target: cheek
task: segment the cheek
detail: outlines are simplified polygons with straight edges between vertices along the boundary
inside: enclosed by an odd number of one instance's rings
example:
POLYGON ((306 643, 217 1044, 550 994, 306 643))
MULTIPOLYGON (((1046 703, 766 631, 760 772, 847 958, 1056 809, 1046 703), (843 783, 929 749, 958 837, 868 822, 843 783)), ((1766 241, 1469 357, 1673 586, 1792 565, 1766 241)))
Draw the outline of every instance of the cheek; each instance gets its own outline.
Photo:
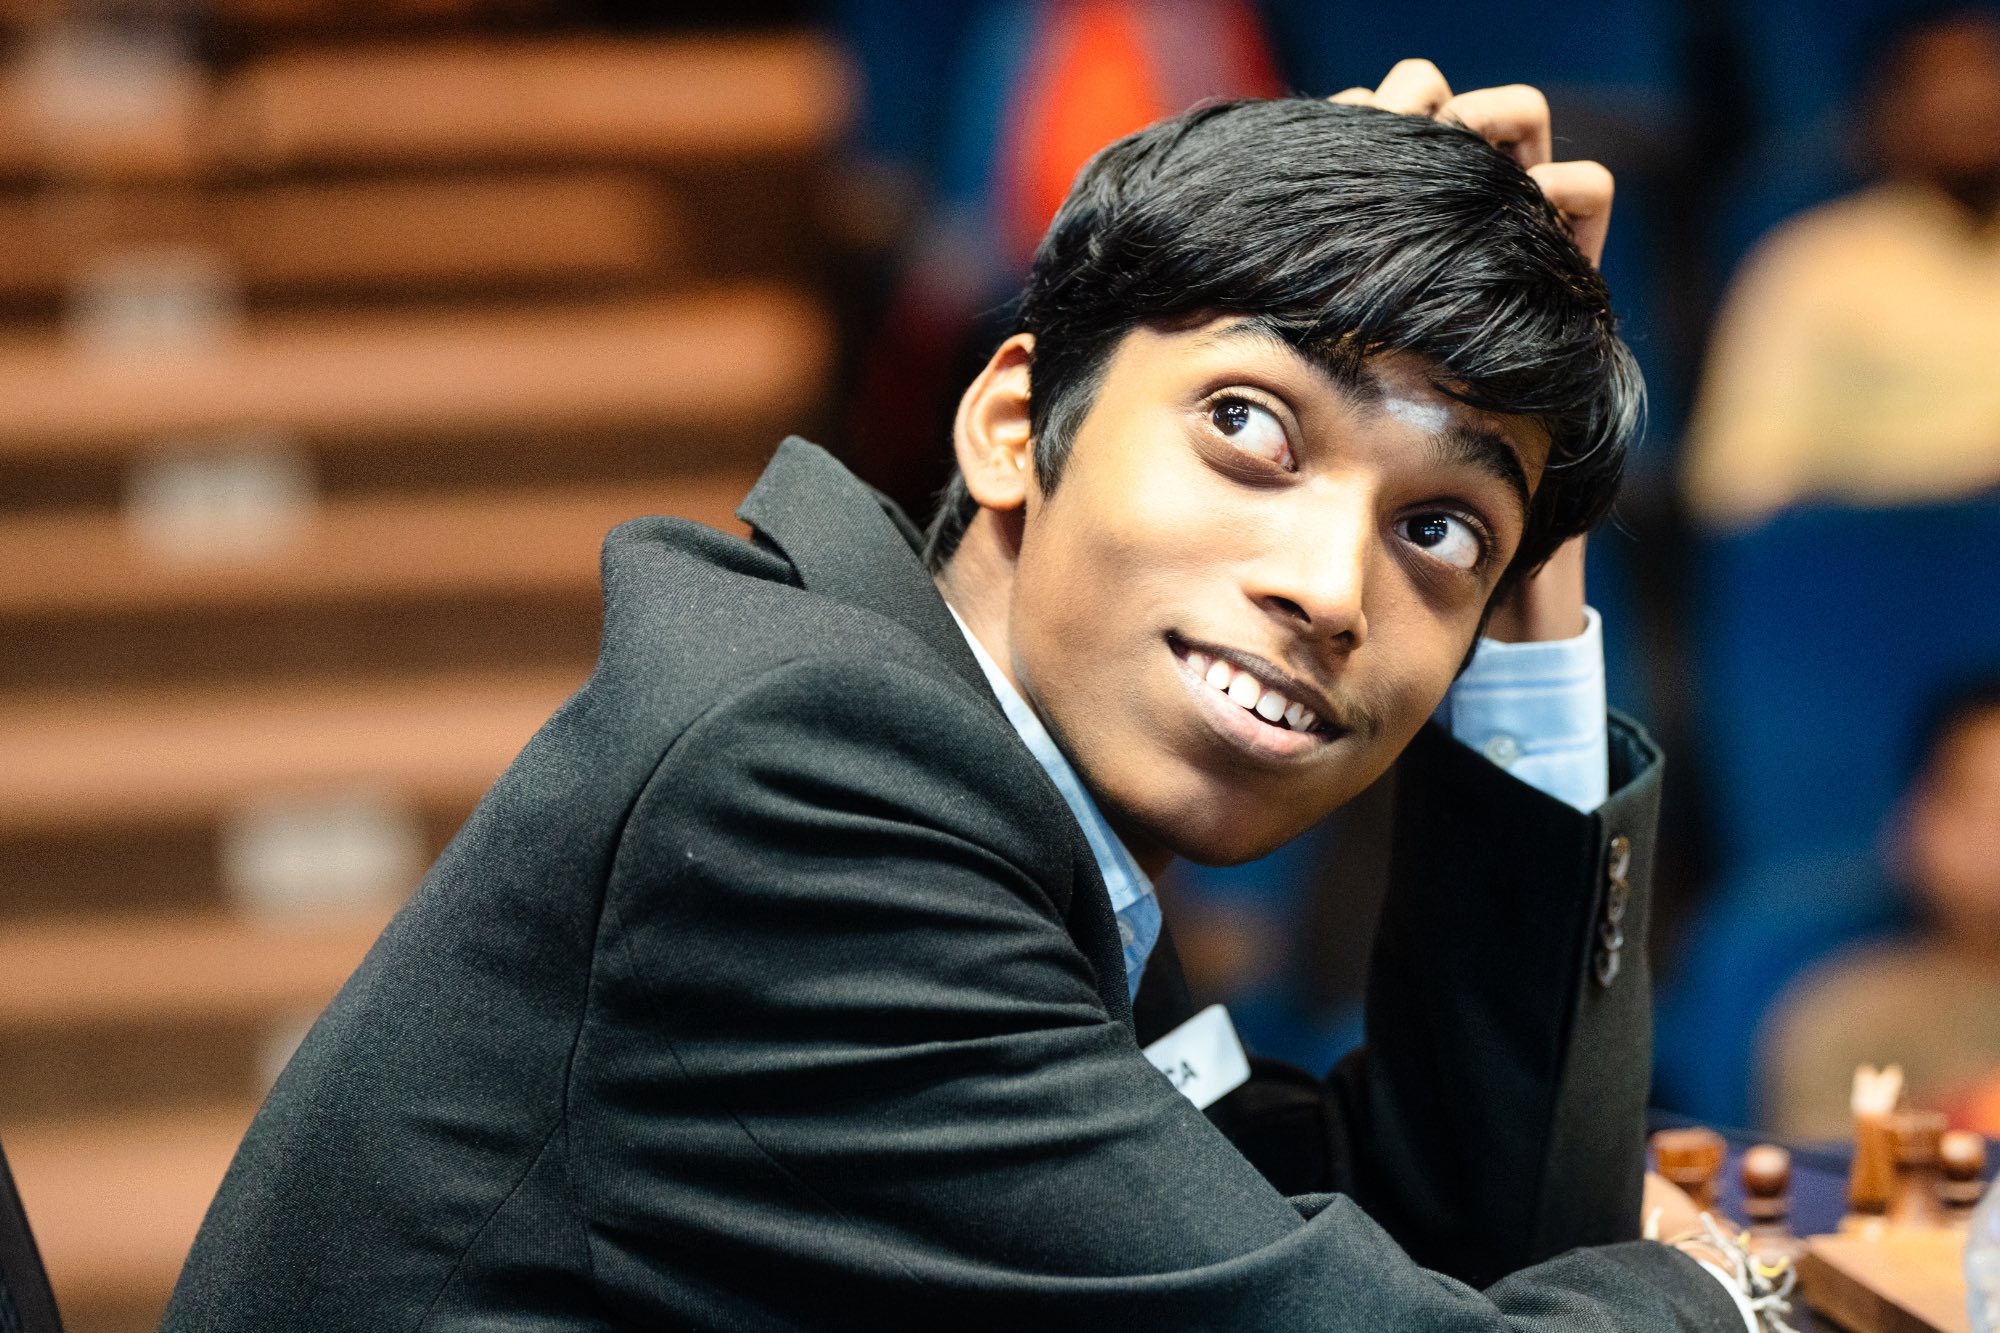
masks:
POLYGON ((1394 558, 1385 556, 1381 562, 1389 571, 1374 578, 1375 597, 1369 613, 1369 641, 1363 651, 1374 655, 1366 676, 1382 718, 1394 717, 1406 740, 1433 713, 1455 681, 1478 630, 1478 604, 1442 605, 1428 597, 1413 577, 1395 568, 1394 558))
POLYGON ((1031 600, 1044 623, 1067 626, 1079 637, 1095 639, 1132 629, 1159 594, 1188 588, 1201 571, 1214 572, 1227 546, 1212 496, 1205 495, 1199 478, 1179 476, 1171 467, 1156 467, 1134 477, 1108 468, 1071 470, 1030 527, 1016 575, 1018 592, 1031 600))
POLYGON ((1919 877, 1927 881, 1933 893, 1969 908, 1978 907, 1989 913, 2000 913, 2000 810, 1972 811, 1953 807, 1918 822, 1914 828, 1919 877))

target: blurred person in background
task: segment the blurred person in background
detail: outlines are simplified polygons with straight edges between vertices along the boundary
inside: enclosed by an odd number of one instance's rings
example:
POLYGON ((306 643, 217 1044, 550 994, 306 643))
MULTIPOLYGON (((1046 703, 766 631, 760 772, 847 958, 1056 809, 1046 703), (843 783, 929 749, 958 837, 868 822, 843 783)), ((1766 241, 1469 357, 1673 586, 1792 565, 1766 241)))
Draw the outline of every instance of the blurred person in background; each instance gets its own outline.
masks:
POLYGON ((1949 498, 2000 484, 2000 8, 1962 4, 1906 20, 1882 43, 1866 92, 1864 137, 1880 179, 1865 189, 1807 212, 1774 231, 1746 259, 1720 314, 1689 439, 1687 492, 1698 517, 1715 526, 1748 525, 1789 504, 1819 498, 1874 505, 1949 498))
POLYGON ((1807 1138, 1844 1138, 1852 1129, 1847 1099, 1857 1064, 1901 1063, 1912 1102, 1945 1109, 1959 1126, 2000 1137, 2000 674, 1991 674, 1944 696, 1921 734, 1912 782, 1885 830, 1882 872, 1906 894, 1919 919, 1915 928, 1857 946, 1811 968, 1782 995, 1766 1024, 1762 1052, 1768 1125, 1783 1135, 1807 1138))

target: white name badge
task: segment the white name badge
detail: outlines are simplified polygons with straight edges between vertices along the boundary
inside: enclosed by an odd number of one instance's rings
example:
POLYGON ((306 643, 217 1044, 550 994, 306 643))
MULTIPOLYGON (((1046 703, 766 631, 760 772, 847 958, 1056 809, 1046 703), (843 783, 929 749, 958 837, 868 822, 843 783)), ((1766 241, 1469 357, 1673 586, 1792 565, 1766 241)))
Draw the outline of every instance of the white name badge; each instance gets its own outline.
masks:
POLYGON ((1250 1073, 1247 1057, 1224 1005, 1213 1004, 1143 1050, 1148 1060, 1198 1108, 1204 1108, 1247 1081, 1250 1073))

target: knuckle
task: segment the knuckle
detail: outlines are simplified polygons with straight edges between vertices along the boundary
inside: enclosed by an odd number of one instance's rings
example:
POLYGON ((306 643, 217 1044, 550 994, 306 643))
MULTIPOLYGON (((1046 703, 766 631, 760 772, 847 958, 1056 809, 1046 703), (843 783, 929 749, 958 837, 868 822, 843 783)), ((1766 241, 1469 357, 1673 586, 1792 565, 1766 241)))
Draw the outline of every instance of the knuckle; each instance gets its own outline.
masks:
POLYGON ((1549 111, 1549 104, 1546 96, 1541 89, 1533 85, 1518 83, 1506 86, 1503 90, 1532 114, 1546 118, 1549 111))
POLYGON ((1420 77, 1428 82, 1443 83, 1443 75, 1434 62, 1425 58, 1405 58, 1397 62, 1390 71, 1391 77, 1400 74, 1406 77, 1420 77))

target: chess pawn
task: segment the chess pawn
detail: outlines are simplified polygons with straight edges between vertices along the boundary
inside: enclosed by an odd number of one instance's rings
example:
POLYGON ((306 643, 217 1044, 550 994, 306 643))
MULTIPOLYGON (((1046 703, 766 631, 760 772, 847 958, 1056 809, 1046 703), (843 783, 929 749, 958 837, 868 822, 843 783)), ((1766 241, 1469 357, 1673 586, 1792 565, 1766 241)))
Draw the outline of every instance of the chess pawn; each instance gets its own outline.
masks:
POLYGON ((1962 1226, 1967 1224, 1983 1193, 1987 1153, 1985 1139, 1977 1133, 1957 1130, 1945 1133, 1940 1140, 1940 1165, 1943 1178, 1939 1186, 1939 1196, 1947 1224, 1962 1226))
POLYGON ((1912 1110, 1897 1112, 1888 1119, 1887 1126, 1894 1167, 1893 1183, 1886 1214, 1889 1225, 1904 1228, 1937 1228, 1944 1222, 1939 1196, 1940 1170, 1940 1145, 1947 1121, 1941 1112, 1912 1110))
POLYGON ((1719 1134, 1703 1127, 1659 1131, 1652 1136, 1651 1142, 1659 1174, 1688 1194, 1700 1211, 1715 1211, 1716 1186, 1726 1158, 1726 1144, 1719 1134))
POLYGON ((1803 1250, 1803 1245, 1793 1233, 1789 1223, 1790 1154, 1785 1148, 1761 1143, 1745 1152, 1740 1165, 1744 1218, 1747 1224, 1748 1247, 1755 1256, 1771 1264, 1781 1259, 1795 1259, 1803 1250))

